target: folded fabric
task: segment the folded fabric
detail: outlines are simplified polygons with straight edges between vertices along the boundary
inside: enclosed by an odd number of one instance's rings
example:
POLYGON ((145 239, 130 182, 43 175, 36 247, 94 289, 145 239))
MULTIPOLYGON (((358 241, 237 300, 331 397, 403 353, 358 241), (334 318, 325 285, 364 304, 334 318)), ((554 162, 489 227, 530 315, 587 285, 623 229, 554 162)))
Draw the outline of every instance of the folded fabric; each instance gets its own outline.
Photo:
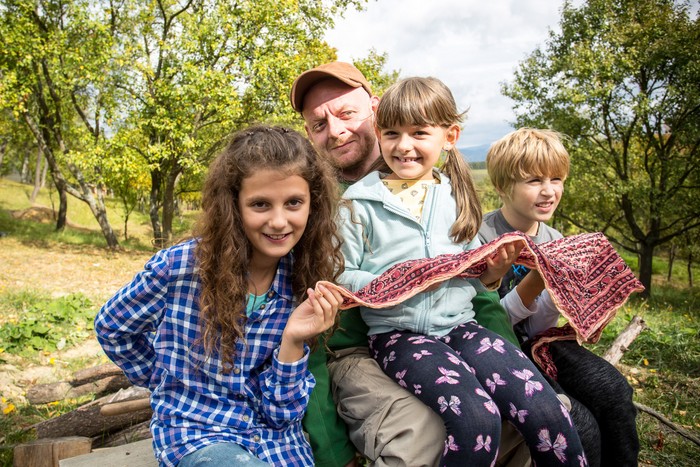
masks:
POLYGON ((363 306, 373 308, 384 308, 398 304, 437 283, 456 277, 479 277, 486 268, 486 258, 494 254, 499 247, 511 243, 524 242, 523 248, 515 262, 539 271, 554 303, 568 322, 579 342, 595 342, 599 339, 603 329, 613 318, 618 308, 623 305, 631 293, 645 289, 602 233, 591 233, 575 235, 537 245, 526 235, 520 232, 509 232, 476 249, 459 253, 407 261, 394 265, 361 289, 354 293, 340 286, 324 281, 324 285, 337 290, 345 297, 341 309, 363 306))

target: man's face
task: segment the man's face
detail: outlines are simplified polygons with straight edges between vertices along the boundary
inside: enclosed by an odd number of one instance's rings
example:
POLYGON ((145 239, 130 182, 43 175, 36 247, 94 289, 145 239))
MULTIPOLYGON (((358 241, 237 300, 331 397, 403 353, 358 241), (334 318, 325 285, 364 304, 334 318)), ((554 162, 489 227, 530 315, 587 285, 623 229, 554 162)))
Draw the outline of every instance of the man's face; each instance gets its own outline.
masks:
POLYGON ((335 80, 329 79, 319 83, 309 90, 304 98, 304 108, 302 115, 305 121, 305 128, 310 141, 321 154, 329 157, 347 178, 355 179, 363 176, 378 154, 377 143, 374 127, 374 112, 378 104, 378 99, 369 95, 363 88, 353 88, 335 80))

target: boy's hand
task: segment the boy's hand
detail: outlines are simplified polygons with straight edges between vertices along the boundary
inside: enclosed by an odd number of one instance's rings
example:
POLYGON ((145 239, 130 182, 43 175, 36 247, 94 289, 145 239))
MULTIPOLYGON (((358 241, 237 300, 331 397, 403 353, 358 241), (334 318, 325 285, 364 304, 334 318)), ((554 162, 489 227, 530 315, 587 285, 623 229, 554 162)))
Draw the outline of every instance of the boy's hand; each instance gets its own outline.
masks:
POLYGON ((331 328, 335 322, 337 311, 343 300, 342 296, 339 292, 327 288, 319 283, 317 290, 307 289, 308 298, 297 307, 291 314, 283 332, 278 359, 282 362, 294 362, 303 357, 303 345, 305 341, 331 328))
POLYGON ((515 289, 525 307, 529 308, 537 297, 545 288, 545 284, 538 270, 532 268, 525 276, 515 289))
POLYGON ((487 268, 485 272, 480 277, 481 282, 488 287, 499 281, 509 269, 517 258, 520 252, 524 246, 524 242, 520 241, 503 245, 490 257, 486 258, 487 268))

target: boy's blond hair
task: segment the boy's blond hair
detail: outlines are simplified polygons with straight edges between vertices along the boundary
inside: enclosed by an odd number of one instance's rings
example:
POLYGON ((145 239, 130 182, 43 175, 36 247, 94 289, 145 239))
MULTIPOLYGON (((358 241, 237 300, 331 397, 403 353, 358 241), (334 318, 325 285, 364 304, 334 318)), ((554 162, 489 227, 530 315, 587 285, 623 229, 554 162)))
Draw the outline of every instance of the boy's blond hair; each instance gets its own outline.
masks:
POLYGON ((556 131, 544 129, 521 128, 506 135, 491 145, 486 157, 486 163, 489 176, 493 185, 500 194, 510 199, 515 183, 522 181, 533 176, 537 177, 560 178, 564 181, 569 173, 570 162, 568 153, 562 142, 562 136, 556 131))

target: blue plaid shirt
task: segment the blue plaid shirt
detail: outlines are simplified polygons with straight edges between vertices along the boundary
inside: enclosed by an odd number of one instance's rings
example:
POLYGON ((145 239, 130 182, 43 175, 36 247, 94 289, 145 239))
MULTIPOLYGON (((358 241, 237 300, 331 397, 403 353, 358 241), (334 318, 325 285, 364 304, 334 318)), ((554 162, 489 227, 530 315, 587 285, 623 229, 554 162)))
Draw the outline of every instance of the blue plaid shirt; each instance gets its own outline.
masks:
POLYGON ((277 358, 282 333, 294 305, 291 286, 291 256, 282 258, 268 296, 268 301, 250 314, 245 326, 245 342, 237 342, 233 370, 228 374, 221 374, 222 362, 217 354, 207 358, 199 341, 201 335, 198 304, 200 285, 194 254, 196 241, 192 240, 159 252, 152 257, 141 272, 102 307, 94 321, 97 337, 108 356, 122 369, 133 384, 150 388, 154 413, 151 422, 155 453, 161 465, 175 466, 183 456, 207 445, 222 442, 238 443, 269 464, 289 466, 313 466, 312 451, 302 432, 301 421, 315 382, 307 367, 309 348, 298 362, 282 363, 277 358))

